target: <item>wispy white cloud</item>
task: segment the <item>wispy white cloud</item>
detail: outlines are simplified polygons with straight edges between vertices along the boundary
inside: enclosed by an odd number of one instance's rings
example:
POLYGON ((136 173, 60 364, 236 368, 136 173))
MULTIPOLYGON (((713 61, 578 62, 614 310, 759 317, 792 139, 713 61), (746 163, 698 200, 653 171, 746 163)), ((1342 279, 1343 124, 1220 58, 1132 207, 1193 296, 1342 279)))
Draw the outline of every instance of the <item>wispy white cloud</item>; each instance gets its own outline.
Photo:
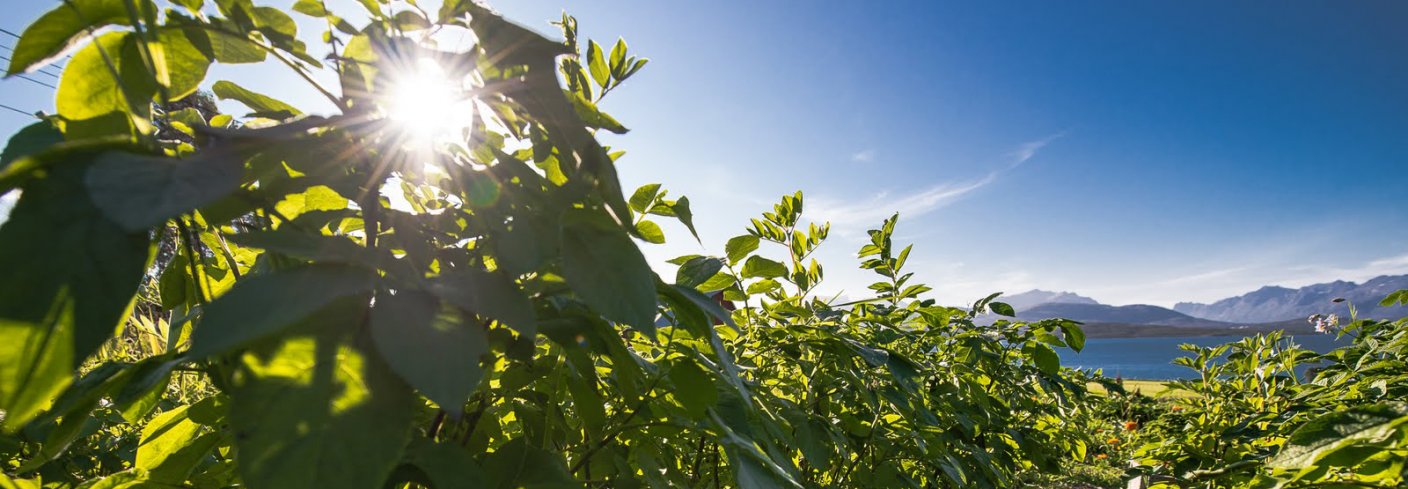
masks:
MULTIPOLYGON (((853 233, 855 225, 873 225, 897 212, 907 218, 918 217, 956 202, 968 196, 977 190, 994 182, 1004 173, 1013 169, 1034 157, 1045 147, 1053 141, 1065 135, 1058 133, 1040 139, 1024 143, 1008 154, 1012 159, 1006 166, 975 180, 942 182, 912 193, 899 194, 883 191, 867 200, 841 199, 824 196, 814 198, 809 214, 820 221, 829 221, 841 234, 853 233)), ((852 161, 861 162, 873 161, 875 154, 874 150, 865 150, 852 155, 852 161)))
POLYGON ((830 221, 835 228, 843 229, 858 225, 873 225, 897 212, 908 218, 920 216, 954 203, 976 190, 993 182, 997 176, 995 172, 981 179, 969 182, 943 183, 910 194, 892 195, 888 192, 882 192, 868 199, 860 201, 842 201, 825 197, 814 198, 810 213, 819 221, 830 221))
POLYGON ((1060 132, 1040 139, 1024 143, 1015 150, 1008 154, 1013 158, 1008 169, 1014 168, 1024 163, 1037 155, 1040 150, 1055 140, 1065 136, 1065 132, 1060 132))

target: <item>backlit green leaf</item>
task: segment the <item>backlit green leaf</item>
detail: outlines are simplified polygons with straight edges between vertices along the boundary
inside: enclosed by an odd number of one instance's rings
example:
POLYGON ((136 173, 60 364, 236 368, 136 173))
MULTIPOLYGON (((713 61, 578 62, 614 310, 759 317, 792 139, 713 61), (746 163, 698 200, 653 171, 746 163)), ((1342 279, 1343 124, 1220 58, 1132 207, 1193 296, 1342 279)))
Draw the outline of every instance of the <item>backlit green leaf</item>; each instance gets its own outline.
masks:
POLYGON ((303 114, 298 109, 286 103, 258 93, 251 91, 231 82, 222 80, 215 83, 212 87, 213 93, 221 99, 238 101, 254 111, 250 116, 274 119, 286 119, 303 114))
POLYGON ((276 271, 268 274, 245 278, 223 295, 207 305, 202 319, 193 333, 190 355, 195 358, 226 352, 276 333, 303 319, 338 299, 371 291, 374 275, 362 269, 336 265, 313 265, 294 269, 276 271))
MULTIPOLYGON (((108 25, 130 25, 130 19, 125 3, 129 0, 74 0, 56 6, 28 26, 15 44, 7 74, 11 75, 32 71, 51 63, 68 49, 84 40, 86 33, 108 25)), ((136 3, 143 9, 155 9, 147 0, 136 3)))
POLYGON ((744 264, 741 274, 746 278, 777 278, 787 275, 787 269, 783 264, 760 256, 751 256, 744 264))
POLYGON ((607 318, 633 326, 648 333, 653 333, 656 310, 654 276, 643 256, 625 232, 602 213, 583 209, 574 209, 564 214, 562 233, 563 272, 573 291, 587 303, 607 318))
MULTIPOLYGON (((230 395, 229 423, 234 433, 241 478, 251 487, 274 489, 329 487, 356 489, 379 489, 401 457, 413 416, 414 395, 373 355, 335 338, 294 336, 258 348, 241 356, 230 395)), ((366 308, 341 308, 310 319, 307 327, 325 331, 341 327, 343 322, 357 322, 366 308)))
POLYGON ((8 220, 0 228, 0 270, 4 270, 5 280, 0 282, 0 350, 0 409, 6 412, 4 429, 14 429, 41 409, 70 382, 77 365, 109 338, 122 322, 144 274, 152 251, 148 232, 129 233, 105 218, 87 197, 82 182, 95 151, 62 153, 39 158, 62 157, 63 164, 48 164, 46 173, 29 181, 8 220))
POLYGON ((242 159, 226 151, 205 151, 185 159, 164 158, 111 150, 99 156, 88 173, 85 182, 93 200, 109 218, 131 231, 145 230, 172 218, 223 198, 239 187, 244 167, 242 159))
POLYGON ((143 60, 137 35, 127 32, 108 32, 77 52, 65 67, 57 89, 56 108, 60 115, 73 120, 92 119, 113 112, 129 114, 137 118, 146 119, 150 113, 150 105, 157 90, 156 80, 148 70, 143 60), (109 69, 108 61, 113 64, 109 69))

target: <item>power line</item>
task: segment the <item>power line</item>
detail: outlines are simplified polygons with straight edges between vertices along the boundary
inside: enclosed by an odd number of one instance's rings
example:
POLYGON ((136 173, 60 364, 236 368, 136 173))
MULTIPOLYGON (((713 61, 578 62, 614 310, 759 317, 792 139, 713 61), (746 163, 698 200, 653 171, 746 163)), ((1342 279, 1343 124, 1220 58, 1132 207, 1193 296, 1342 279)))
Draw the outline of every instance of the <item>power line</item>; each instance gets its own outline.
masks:
POLYGON ((20 78, 51 89, 57 89, 57 87, 53 85, 27 76, 22 74, 15 74, 15 76, 20 78))
POLYGON ((2 28, 0 28, 0 33, 3 33, 13 37, 17 39, 21 39, 21 36, 10 31, 2 28))
POLYGON ((6 105, 0 103, 0 108, 3 108, 26 116, 31 117, 36 117, 34 113, 28 112, 6 105))
MULTIPOLYGON (((60 75, 46 71, 42 68, 35 71, 35 73, 40 73, 56 79, 58 79, 60 75)), ((11 58, 0 54, 0 60, 11 61, 11 58)))

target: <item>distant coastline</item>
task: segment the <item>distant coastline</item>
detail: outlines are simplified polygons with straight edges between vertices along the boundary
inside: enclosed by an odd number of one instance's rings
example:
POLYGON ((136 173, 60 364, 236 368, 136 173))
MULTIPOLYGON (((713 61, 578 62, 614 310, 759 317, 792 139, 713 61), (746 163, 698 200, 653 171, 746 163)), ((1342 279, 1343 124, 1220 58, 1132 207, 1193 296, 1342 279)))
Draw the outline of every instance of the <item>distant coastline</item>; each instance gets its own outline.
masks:
POLYGON ((1309 323, 1303 320, 1290 320, 1273 323, 1230 327, 1174 326, 1109 323, 1084 323, 1082 327, 1088 338, 1132 338, 1157 337, 1240 337, 1280 330, 1290 335, 1310 335, 1317 334, 1309 323))

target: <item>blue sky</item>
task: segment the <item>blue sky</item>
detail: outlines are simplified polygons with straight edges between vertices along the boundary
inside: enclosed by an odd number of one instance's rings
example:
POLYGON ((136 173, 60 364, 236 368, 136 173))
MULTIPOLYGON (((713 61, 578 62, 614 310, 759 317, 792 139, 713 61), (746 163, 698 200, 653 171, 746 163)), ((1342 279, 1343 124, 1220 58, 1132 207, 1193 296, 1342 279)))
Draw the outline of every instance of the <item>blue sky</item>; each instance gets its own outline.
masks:
MULTIPOLYGON (((628 188, 653 181, 691 199, 704 243, 703 250, 679 227, 667 227, 670 243, 643 247, 656 262, 684 253, 714 252, 782 194, 803 189, 810 218, 833 221, 836 230, 821 254, 828 292, 859 296, 870 279, 853 266, 865 230, 896 210, 902 214, 897 239, 917 244, 909 265, 943 303, 966 302, 992 291, 1070 290, 1113 304, 1214 300, 1271 284, 1294 286, 1337 279, 1361 280, 1380 274, 1408 273, 1408 33, 1408 3, 1381 1, 1346 3, 1234 2, 835 2, 515 1, 494 4, 509 17, 546 33, 564 8, 579 18, 583 36, 611 43, 619 35, 651 63, 603 104, 633 132, 607 141, 630 152, 619 164, 628 188)), ((310 107, 327 107, 279 66, 215 70, 208 80, 227 79, 310 107)), ((23 79, 0 81, 0 103, 27 110, 52 108, 52 91, 23 79)), ((42 2, 11 2, 2 28, 16 32, 48 6, 42 2)), ((20 115, 0 112, 0 132, 11 133, 26 122, 20 115)))

